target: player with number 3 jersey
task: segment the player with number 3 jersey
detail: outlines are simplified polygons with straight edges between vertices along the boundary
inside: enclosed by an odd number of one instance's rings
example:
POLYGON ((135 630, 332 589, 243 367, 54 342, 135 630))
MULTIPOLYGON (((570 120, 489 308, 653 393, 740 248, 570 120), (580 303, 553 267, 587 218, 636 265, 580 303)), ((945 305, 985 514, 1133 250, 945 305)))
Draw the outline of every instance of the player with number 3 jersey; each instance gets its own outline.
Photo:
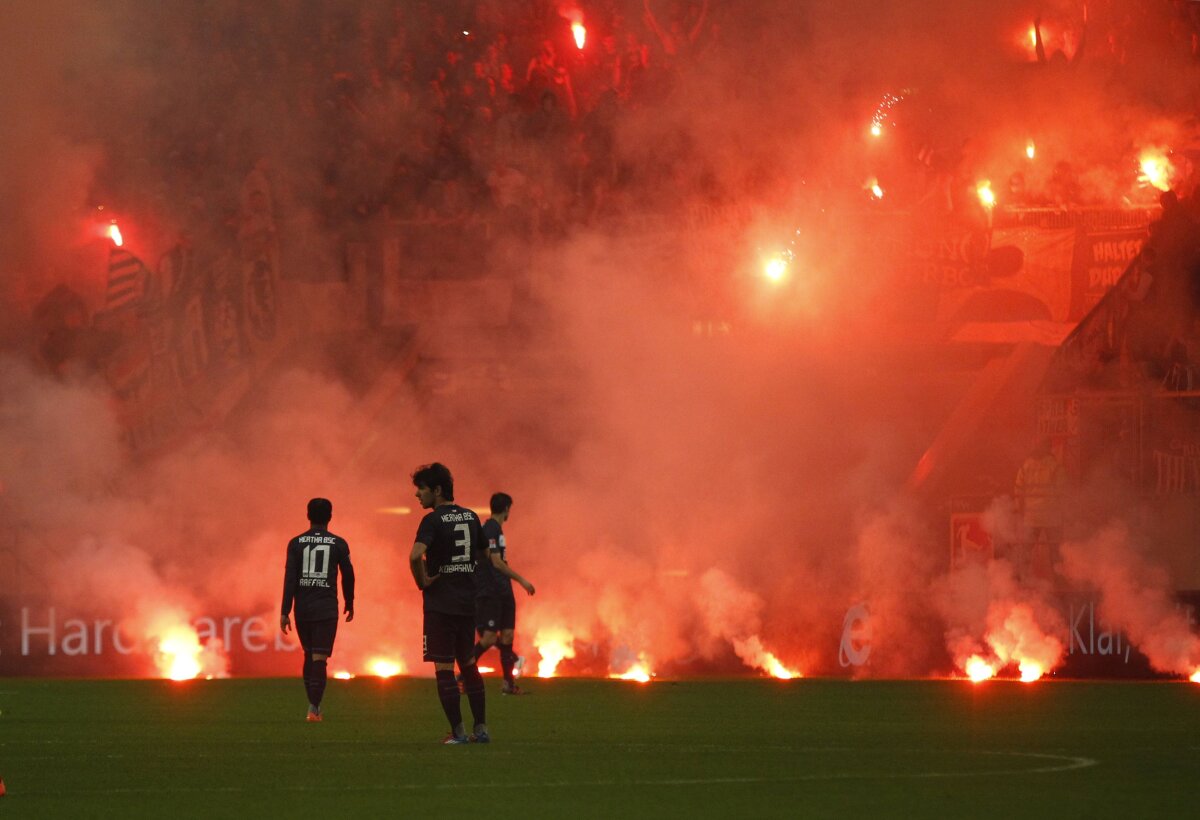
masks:
POLYGON ((486 549, 478 516, 471 510, 454 503, 453 479, 448 468, 438 462, 417 468, 412 477, 418 499, 423 509, 429 510, 420 523, 410 558, 410 567, 415 582, 423 595, 423 619, 424 660, 434 663, 438 695, 452 731, 443 742, 448 745, 491 741, 486 725, 484 687, 474 656, 475 570, 486 549), (474 732, 468 737, 462 723, 460 691, 454 675, 455 661, 459 668, 474 720, 474 732))

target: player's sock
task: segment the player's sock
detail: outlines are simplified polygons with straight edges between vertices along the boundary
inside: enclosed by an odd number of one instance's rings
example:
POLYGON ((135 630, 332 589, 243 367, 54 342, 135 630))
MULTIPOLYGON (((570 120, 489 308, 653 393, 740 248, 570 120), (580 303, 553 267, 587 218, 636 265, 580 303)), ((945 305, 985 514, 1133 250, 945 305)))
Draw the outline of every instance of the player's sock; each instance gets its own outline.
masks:
POLYGON ((327 682, 327 661, 324 659, 320 660, 314 660, 312 664, 311 687, 309 692, 310 704, 315 707, 319 715, 320 707, 327 682))
POLYGON ((500 643, 498 646, 501 656, 501 662, 504 679, 510 686, 514 684, 514 680, 513 671, 517 657, 512 647, 512 643, 500 643))
POLYGON ((437 670, 435 674, 439 699, 453 731, 457 734, 462 732, 461 699, 460 693, 452 670, 437 670))
POLYGON ((313 661, 306 651, 303 664, 302 678, 306 693, 309 696, 311 704, 311 684, 313 671, 312 666, 313 661))
POLYGON ((484 646, 481 642, 477 642, 474 648, 474 657, 477 664, 483 655, 483 654, 487 652, 490 646, 484 646))
POLYGON ((486 724, 484 682, 476 664, 472 663, 462 670, 464 686, 463 691, 467 696, 472 714, 476 725, 486 724))

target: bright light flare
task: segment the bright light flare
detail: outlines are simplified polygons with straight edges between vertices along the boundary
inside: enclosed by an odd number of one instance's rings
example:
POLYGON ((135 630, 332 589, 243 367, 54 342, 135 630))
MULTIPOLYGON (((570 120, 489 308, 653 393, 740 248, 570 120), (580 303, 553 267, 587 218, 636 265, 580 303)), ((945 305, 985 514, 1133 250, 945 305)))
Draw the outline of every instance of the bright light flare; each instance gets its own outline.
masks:
POLYGON ((626 672, 620 674, 610 673, 609 678, 614 679, 639 682, 644 684, 650 682, 652 675, 645 664, 639 662, 630 667, 626 672))
POLYGON ((870 132, 872 136, 877 138, 882 136, 883 130, 881 124, 877 123, 873 123, 870 127, 870 132))
POLYGON ((352 673, 347 670, 341 670, 333 673, 333 678, 340 680, 349 680, 355 677, 352 673))
POLYGON ((578 49, 582 50, 585 45, 587 33, 585 26, 581 23, 577 22, 571 24, 571 28, 575 43, 578 49))
POLYGON ((478 671, 482 674, 486 674, 494 672, 494 668, 490 667, 482 666, 478 666, 478 671))
POLYGON ((884 189, 879 184, 877 178, 871 178, 864 185, 865 190, 869 191, 872 197, 877 200, 884 198, 884 189))
POLYGON ((119 227, 114 220, 108 227, 107 231, 107 235, 114 244, 115 246, 119 247, 123 246, 123 237, 119 227))
POLYGON ((769 281, 777 283, 782 281, 786 276, 789 265, 788 261, 779 256, 775 256, 765 262, 763 269, 763 274, 769 281))
POLYGON ((987 209, 992 209, 996 203, 996 198, 994 193, 991 188, 990 180, 983 180, 977 184, 977 194, 982 205, 987 209))
POLYGON ((1139 161, 1141 172, 1138 177, 1138 181, 1142 184, 1151 186, 1163 192, 1170 190, 1170 179, 1174 173, 1174 169, 1165 152, 1159 149, 1147 149, 1141 153, 1139 161))
POLYGON ((1044 670, 1040 663, 1029 660, 1024 660, 1019 663, 1020 680, 1027 683, 1039 680, 1044 674, 1044 670))
POLYGON ((1033 141, 1031 140, 1027 142, 1025 149, 1025 153, 1026 157, 1030 160, 1034 160, 1036 153, 1036 147, 1033 141))
POLYGON ((550 628, 548 629, 539 629, 535 635, 534 643, 539 655, 537 678, 550 678, 555 677, 557 668, 562 660, 576 657, 573 646, 574 638, 567 630, 560 628, 550 628))
POLYGON ((367 669, 370 674, 382 678, 390 678, 404 673, 404 666, 402 662, 395 660, 380 657, 371 659, 367 664, 367 669))
POLYGON ((789 680, 803 676, 800 672, 794 671, 787 668, 772 654, 767 652, 764 659, 766 670, 772 677, 783 680, 789 680))
POLYGON ((377 508, 376 512, 380 514, 397 515, 404 516, 412 513, 412 508, 405 506, 397 506, 393 507, 385 507, 377 508))
POLYGON ((995 668, 980 657, 976 655, 969 658, 965 665, 964 669, 969 679, 975 684, 994 677, 996 672, 995 668))
POLYGON ((1191 682, 1200 684, 1200 668, 1198 668, 1190 677, 1189 679, 1191 682))
POLYGON ((1031 25, 1028 32, 1029 38, 1029 44, 1030 48, 1036 49, 1037 41, 1037 31, 1035 27, 1031 25))
POLYGON ((159 641, 156 662, 160 672, 165 678, 176 681, 189 680, 198 677, 202 669, 200 657, 203 650, 196 631, 190 626, 181 624, 166 629, 159 641))

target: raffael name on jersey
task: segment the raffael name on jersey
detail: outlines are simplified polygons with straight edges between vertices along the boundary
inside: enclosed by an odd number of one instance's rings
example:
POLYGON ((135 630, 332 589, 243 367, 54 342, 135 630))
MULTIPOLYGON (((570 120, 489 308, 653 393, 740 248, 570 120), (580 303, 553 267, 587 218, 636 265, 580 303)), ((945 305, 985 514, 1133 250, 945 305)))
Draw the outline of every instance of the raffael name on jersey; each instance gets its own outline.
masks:
POLYGON ((299 586, 304 587, 311 587, 330 588, 330 585, 326 579, 321 577, 302 577, 299 581, 299 586))

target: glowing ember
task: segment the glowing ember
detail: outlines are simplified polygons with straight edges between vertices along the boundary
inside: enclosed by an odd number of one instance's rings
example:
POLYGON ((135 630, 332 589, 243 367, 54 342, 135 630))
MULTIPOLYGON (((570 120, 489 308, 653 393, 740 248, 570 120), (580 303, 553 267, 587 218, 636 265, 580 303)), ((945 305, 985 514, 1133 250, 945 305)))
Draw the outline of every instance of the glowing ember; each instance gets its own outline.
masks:
POLYGON ((766 278, 773 282, 779 282, 783 280, 788 270, 788 262, 780 257, 776 256, 771 258, 764 264, 763 273, 766 278))
POLYGON ((156 663, 161 674, 168 679, 177 681, 193 679, 199 675, 202 669, 200 656, 203 651, 196 630, 186 624, 167 628, 160 638, 157 652, 156 663))
POLYGON ((586 29, 582 23, 577 22, 571 24, 571 28, 577 48, 581 50, 584 48, 587 33, 586 29))
POLYGON ((1035 158, 1036 150, 1035 145, 1032 141, 1028 141, 1025 150, 1026 157, 1031 160, 1035 158))
POLYGON ((1044 670, 1042 666, 1036 662, 1028 660, 1024 660, 1019 663, 1020 678, 1022 682, 1032 682, 1041 678, 1044 674, 1044 670))
POLYGON ((1190 681, 1194 683, 1200 683, 1200 667, 1190 676, 1190 681))
POLYGON ((1158 149, 1148 149, 1140 155, 1140 165, 1141 173, 1137 180, 1144 185, 1149 185, 1161 191, 1166 191, 1170 189, 1170 179, 1175 171, 1165 152, 1158 149))
POLYGON ((340 680, 349 680, 355 677, 352 673, 346 670, 341 670, 333 673, 333 678, 340 680))
POLYGON ((557 667, 562 660, 576 657, 573 645, 574 637, 564 629, 558 628, 538 629, 533 642, 539 654, 537 676, 541 678, 548 678, 555 677, 557 667))
POLYGON ((494 668, 490 667, 482 666, 478 666, 478 672, 485 674, 495 672, 494 668))
POLYGON ((977 192, 980 202, 985 208, 990 209, 994 207, 996 202, 995 195, 991 188, 990 180, 983 180, 977 184, 977 192))
POLYGON ((121 247, 123 244, 123 237, 119 228, 115 221, 108 226, 107 234, 116 247, 121 247))
POLYGON ((875 178, 871 178, 866 183, 864 187, 868 190, 875 199, 882 199, 884 195, 884 191, 875 178))
POLYGON ((384 658, 373 658, 367 664, 367 669, 370 674, 383 678, 388 678, 404 673, 404 667, 402 662, 384 658))
POLYGON ((871 121, 870 132, 873 137, 880 137, 883 132, 883 126, 891 121, 889 116, 892 109, 904 99, 903 95, 894 95, 889 93, 884 96, 873 115, 871 121))
POLYGON ((965 671, 969 679, 973 682, 978 683, 993 677, 995 674, 995 668, 978 656, 972 656, 967 662, 965 666, 965 671))
POLYGON ((642 683, 648 683, 653 675, 643 663, 636 663, 627 671, 621 674, 610 674, 609 677, 613 679, 636 681, 642 683))
POLYGON ((1030 26, 1029 32, 1029 44, 1031 48, 1036 48, 1037 42, 1037 31, 1034 26, 1030 26))

